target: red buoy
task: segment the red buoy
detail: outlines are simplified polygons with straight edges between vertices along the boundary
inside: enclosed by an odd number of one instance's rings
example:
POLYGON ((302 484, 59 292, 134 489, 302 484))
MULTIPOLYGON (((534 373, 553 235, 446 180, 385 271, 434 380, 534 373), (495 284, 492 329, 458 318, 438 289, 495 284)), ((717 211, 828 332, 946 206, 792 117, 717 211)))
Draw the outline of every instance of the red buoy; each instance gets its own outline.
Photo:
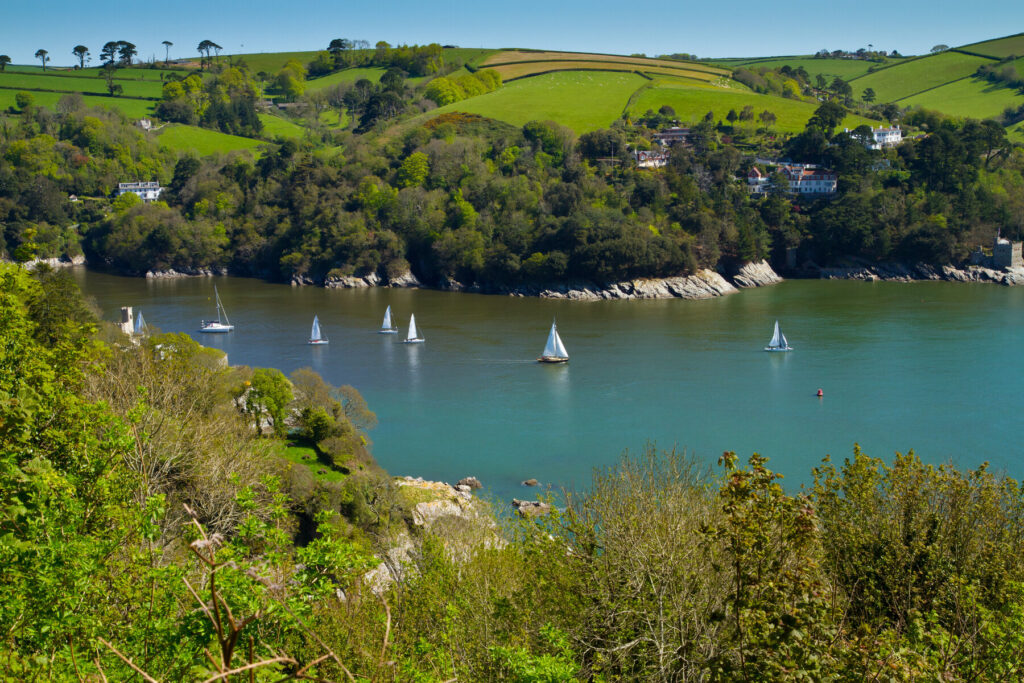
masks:
POLYGON ((823 397, 823 391, 820 387, 817 391, 817 396, 820 397, 818 398, 823 397))

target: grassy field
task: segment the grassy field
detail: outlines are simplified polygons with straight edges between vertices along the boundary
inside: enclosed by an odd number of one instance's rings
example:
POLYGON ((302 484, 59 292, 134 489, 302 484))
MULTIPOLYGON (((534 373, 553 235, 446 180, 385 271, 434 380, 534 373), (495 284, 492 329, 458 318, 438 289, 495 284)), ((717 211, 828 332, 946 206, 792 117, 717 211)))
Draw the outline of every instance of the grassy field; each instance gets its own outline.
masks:
POLYGON ((727 75, 730 70, 699 62, 687 62, 672 60, 597 54, 549 51, 535 51, 505 50, 491 55, 482 61, 482 66, 488 67, 500 64, 527 62, 547 62, 586 61, 650 67, 658 66, 708 72, 718 75, 727 75))
MULTIPOLYGON (((80 92, 105 96, 107 92, 105 80, 95 75, 91 78, 77 77, 36 73, 5 72, 0 72, 0 84, 1 88, 52 90, 68 92, 80 92)), ((162 93, 162 85, 159 81, 117 80, 115 82, 123 88, 122 96, 149 98, 160 98, 162 93)))
POLYGON ((289 120, 283 118, 279 116, 267 114, 259 114, 258 116, 263 125, 263 136, 273 139, 279 137, 300 139, 306 134, 306 128, 289 120))
POLYGON ((992 62, 984 58, 953 52, 944 52, 935 55, 913 60, 854 79, 849 81, 855 96, 859 97, 864 90, 869 87, 874 89, 877 102, 889 102, 898 101, 927 90, 973 74, 980 65, 992 62))
MULTIPOLYGON (((69 78, 81 78, 95 80, 100 80, 100 69, 96 67, 87 67, 86 69, 48 68, 44 73, 40 66, 24 65, 7 65, 5 72, 0 72, 0 77, 5 73, 33 74, 69 78)), ((114 81, 152 81, 161 82, 161 75, 170 73, 185 74, 190 72, 180 69, 153 69, 148 67, 136 67, 120 68, 116 71, 114 81)))
POLYGON ((311 447, 299 445, 293 442, 275 444, 275 455, 297 466, 307 467, 314 478, 320 481, 336 482, 344 479, 347 475, 335 469, 330 464, 319 462, 317 452, 311 447))
POLYGON ((343 83, 354 83, 359 80, 365 78, 373 82, 378 82, 386 70, 381 67, 364 67, 362 68, 351 68, 332 73, 325 76, 307 81, 307 91, 315 91, 343 83))
MULTIPOLYGON (((863 60, 835 59, 819 59, 809 56, 792 56, 790 57, 773 57, 750 59, 736 59, 714 60, 714 64, 735 68, 744 67, 753 70, 761 68, 775 69, 787 65, 795 69, 801 65, 813 79, 820 73, 830 81, 837 76, 844 80, 849 80, 867 74, 870 67, 883 65, 863 60)), ((895 64, 905 61, 900 59, 890 59, 886 64, 895 64)))
POLYGON ((1004 58, 1011 55, 1024 55, 1024 32, 1009 36, 962 46, 958 48, 966 51, 998 58, 1004 58))
POLYGON ((631 94, 649 81, 638 75, 629 73, 596 72, 563 72, 541 75, 513 82, 493 92, 436 109, 418 120, 422 121, 442 113, 457 111, 477 114, 520 126, 531 120, 552 120, 570 127, 578 134, 605 127, 621 116, 623 109, 631 94))
MULTIPOLYGON (((85 103, 89 106, 100 106, 121 111, 130 118, 138 119, 152 116, 154 101, 125 98, 113 98, 106 96, 84 96, 85 103)), ((54 109, 59 99, 65 93, 31 92, 35 106, 43 106, 54 109)), ((18 90, 8 89, 0 89, 0 110, 15 106, 15 97, 18 90)))
POLYGON ((703 71, 684 69, 676 69, 656 66, 650 67, 630 63, 600 62, 589 60, 579 61, 556 61, 534 62, 489 66, 487 68, 497 71, 505 82, 538 74, 564 70, 591 70, 633 72, 639 71, 691 78, 697 80, 708 81, 723 78, 721 74, 703 71))
POLYGON ((203 156, 220 152, 224 153, 237 150, 248 149, 254 149, 264 143, 258 140, 227 134, 194 126, 179 124, 168 124, 157 132, 160 146, 171 150, 184 152, 193 151, 203 156))
POLYGON ((900 105, 918 106, 939 111, 956 116, 979 118, 997 117, 1008 106, 1018 107, 1024 103, 1024 96, 1015 88, 1000 87, 981 79, 966 78, 900 101, 900 105))
MULTIPOLYGON (((700 121, 708 111, 713 111, 717 120, 723 120, 730 109, 738 111, 749 104, 757 114, 767 109, 777 116, 775 130, 794 133, 802 131, 807 121, 817 108, 817 104, 750 92, 742 92, 713 88, 702 88, 679 84, 675 85, 663 81, 656 86, 643 91, 631 108, 631 113, 636 115, 668 105, 674 108, 680 121, 700 121)), ((843 125, 852 128, 863 123, 870 125, 879 123, 857 116, 848 116, 843 125)))

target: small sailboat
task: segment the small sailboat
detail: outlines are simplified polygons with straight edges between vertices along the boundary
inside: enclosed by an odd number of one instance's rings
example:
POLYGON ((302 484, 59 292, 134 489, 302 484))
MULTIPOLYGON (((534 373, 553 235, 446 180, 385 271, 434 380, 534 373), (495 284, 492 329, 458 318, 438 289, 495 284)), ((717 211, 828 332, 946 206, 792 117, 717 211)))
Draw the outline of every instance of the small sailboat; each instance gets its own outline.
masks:
POLYGON ((769 351, 777 352, 792 351, 785 336, 781 331, 778 321, 776 320, 774 328, 774 332, 771 340, 764 350, 769 351))
POLYGON ((224 333, 233 331, 234 327, 230 322, 219 298, 219 294, 215 284, 214 288, 215 292, 216 308, 217 316, 216 320, 202 320, 199 332, 204 333, 224 333))
POLYGON ((414 314, 410 316, 410 321, 408 333, 406 339, 403 340, 403 343, 422 343, 426 340, 419 336, 416 326, 414 314))
POLYGON ((133 330, 133 334, 137 336, 141 336, 145 335, 148 331, 148 327, 144 319, 143 315, 140 310, 137 316, 133 330))
POLYGON ((310 338, 307 343, 311 345, 325 345, 329 343, 329 341, 321 336, 321 331, 317 316, 315 315, 313 320, 310 338))
POLYGON ((391 308, 389 304, 386 310, 381 328, 378 332, 382 334, 398 334, 398 328, 393 324, 391 314, 391 308))
POLYGON ((546 363, 563 363, 568 362, 569 356, 565 347, 558 333, 555 321, 553 321, 547 341, 541 356, 536 361, 546 363))

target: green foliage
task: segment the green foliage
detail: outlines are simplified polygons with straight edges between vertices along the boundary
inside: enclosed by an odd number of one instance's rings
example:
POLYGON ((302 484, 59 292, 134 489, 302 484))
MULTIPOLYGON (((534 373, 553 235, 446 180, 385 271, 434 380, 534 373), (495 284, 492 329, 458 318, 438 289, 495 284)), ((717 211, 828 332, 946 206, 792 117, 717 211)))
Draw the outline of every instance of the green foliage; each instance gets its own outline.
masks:
POLYGON ((34 97, 31 93, 20 91, 15 94, 15 102, 19 110, 23 110, 28 109, 34 102, 34 97))
POLYGON ((249 392, 245 395, 246 411, 253 416, 257 433, 262 433, 264 419, 268 416, 274 433, 280 436, 286 434, 285 415, 287 406, 293 399, 291 384, 285 376, 278 370, 270 368, 258 368, 253 373, 250 381, 249 392))

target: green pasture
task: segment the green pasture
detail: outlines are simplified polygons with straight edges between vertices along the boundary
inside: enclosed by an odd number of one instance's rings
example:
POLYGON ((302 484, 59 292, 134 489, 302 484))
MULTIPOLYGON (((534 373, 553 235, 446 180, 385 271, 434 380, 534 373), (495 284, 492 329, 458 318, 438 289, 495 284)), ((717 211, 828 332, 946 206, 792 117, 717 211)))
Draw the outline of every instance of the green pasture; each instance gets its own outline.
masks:
MULTIPOLYGON (((5 73, 14 73, 44 75, 48 77, 79 78, 84 79, 101 80, 99 67, 88 67, 84 69, 60 68, 48 68, 44 73, 40 66, 24 65, 7 65, 6 70, 0 73, 0 77, 5 73)), ((180 69, 151 68, 147 66, 118 67, 113 80, 120 81, 152 81, 161 82, 163 74, 177 73, 181 76, 192 72, 180 69)))
POLYGON ((305 135, 306 129, 302 126, 276 115, 266 114, 259 114, 258 116, 263 125, 262 135, 273 140, 279 137, 300 139, 305 135))
MULTIPOLYGON (((694 71, 701 71, 719 75, 727 75, 729 70, 705 63, 652 58, 577 52, 518 50, 506 50, 493 53, 482 62, 482 66, 487 67, 528 62, 554 63, 563 62, 577 62, 584 61, 615 65, 614 70, 625 70, 627 64, 636 71, 654 67, 676 68, 694 71)), ((538 67, 538 71, 551 70, 538 67)))
MULTIPOLYGON (((89 106, 98 106, 121 111, 128 117, 133 119, 146 118, 153 115, 153 106, 155 102, 144 100, 121 97, 114 98, 107 96, 83 96, 84 102, 89 106)), ((43 106, 54 109, 59 99, 66 93, 30 92, 34 99, 34 106, 43 106)), ((0 88, 0 110, 15 106, 15 95, 20 90, 0 88)))
POLYGON ((955 49, 961 49, 966 51, 998 58, 1004 58, 1012 55, 1016 55, 1020 56, 1024 55, 1024 33, 1019 33, 1014 35, 967 45, 961 46, 955 49))
POLYGON ((918 59, 912 60, 851 80, 850 84, 857 98, 868 86, 876 92, 876 102, 889 102, 898 101, 930 89, 973 74, 980 65, 992 63, 991 60, 955 52, 943 52, 938 54, 918 59))
POLYGON ((265 143, 261 141, 233 135, 194 126, 179 124, 168 124, 158 131, 160 146, 175 151, 187 152, 192 151, 202 156, 246 149, 253 149, 265 143))
MULTIPOLYGON (((31 90, 35 89, 96 94, 103 96, 107 94, 106 83, 104 79, 95 75, 91 78, 75 77, 27 73, 9 72, 0 72, 0 87, 31 90)), ((119 80, 115 82, 123 88, 122 96, 133 97, 160 98, 162 94, 162 85, 157 81, 119 80)))
POLYGON ((1018 89, 999 86, 978 78, 966 78, 899 101, 900 106, 917 106, 938 111, 955 116, 978 118, 988 118, 998 116, 1007 106, 1018 107, 1024 103, 1024 97, 1018 89))
POLYGON ((321 462, 315 449, 292 442, 275 443, 274 451, 276 455, 294 465, 308 468, 314 478, 321 481, 335 482, 343 480, 347 475, 327 463, 321 462))
POLYGON ((865 75, 871 67, 877 67, 901 63, 903 59, 890 59, 884 64, 864 60, 842 59, 820 59, 808 56, 794 56, 792 57, 773 57, 746 59, 715 60, 713 63, 734 68, 743 67, 753 71, 761 68, 776 69, 787 65, 795 69, 802 66, 814 81, 815 77, 820 74, 830 81, 837 76, 843 80, 849 80, 865 75))
MULTIPOLYGON (((643 90, 629 111, 633 116, 641 115, 648 110, 656 111, 665 104, 674 108, 680 121, 701 121, 708 111, 713 112, 716 120, 724 120, 730 109, 739 112, 749 104, 757 115, 766 109, 776 115, 775 129, 782 132, 801 132, 819 104, 754 93, 714 88, 703 88, 680 84, 676 85, 664 82, 657 86, 643 90)), ((841 125, 852 128, 862 124, 875 125, 879 123, 859 116, 849 116, 841 125)))
POLYGON ((580 72, 559 72, 535 76, 510 83, 493 92, 439 108, 416 120, 420 122, 440 114, 456 111, 476 114, 520 126, 531 120, 552 120, 569 127, 579 134, 608 126, 620 116, 632 93, 649 81, 638 75, 631 73, 596 71, 580 72))
POLYGON ((319 90, 344 83, 354 83, 359 80, 364 78, 374 82, 378 82, 387 69, 380 67, 356 67, 341 70, 322 77, 308 80, 306 87, 307 91, 314 91, 319 90))

